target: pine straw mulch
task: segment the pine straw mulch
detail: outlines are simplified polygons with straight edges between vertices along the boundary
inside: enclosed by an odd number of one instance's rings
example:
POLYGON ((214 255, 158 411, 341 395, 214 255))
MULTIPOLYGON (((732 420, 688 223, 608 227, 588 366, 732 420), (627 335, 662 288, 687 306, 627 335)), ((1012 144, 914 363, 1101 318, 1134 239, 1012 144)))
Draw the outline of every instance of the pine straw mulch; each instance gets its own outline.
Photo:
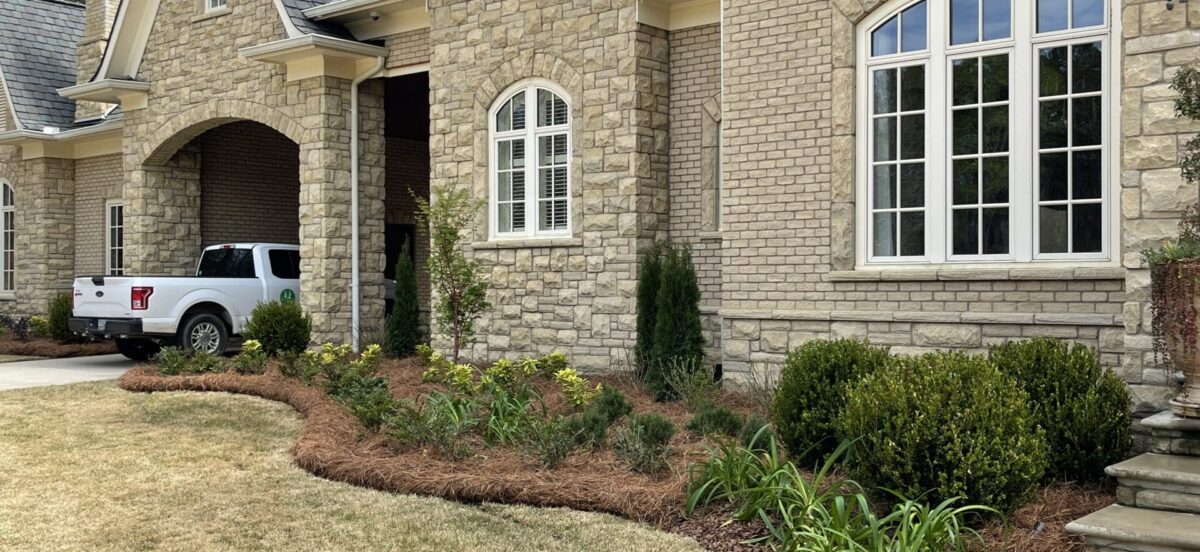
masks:
POLYGON ((63 344, 49 338, 39 337, 31 337, 23 341, 7 334, 0 336, 0 355, 25 356, 49 358, 66 358, 112 354, 118 353, 113 341, 74 343, 63 344))
MULTIPOLYGON (((695 538, 704 548, 718 552, 758 552, 769 548, 741 543, 764 533, 760 523, 729 523, 729 510, 715 506, 686 519, 682 514, 688 465, 708 458, 708 442, 683 429, 692 416, 680 403, 657 403, 627 377, 597 377, 593 380, 621 389, 638 413, 655 412, 666 416, 680 429, 670 443, 676 452, 667 471, 656 477, 633 473, 609 451, 576 451, 556 470, 545 470, 529 455, 510 447, 485 447, 480 440, 472 443, 475 456, 459 461, 446 460, 427 450, 397 450, 385 435, 368 433, 353 415, 327 395, 320 385, 307 386, 295 379, 283 377, 272 367, 266 375, 247 376, 230 373, 172 376, 160 376, 152 365, 131 369, 117 383, 123 389, 138 392, 185 391, 214 391, 257 396, 291 405, 307 420, 293 451, 297 464, 314 475, 337 481, 392 492, 434 496, 461 502, 492 502, 568 508, 609 513, 695 538)), ((1114 502, 1113 490, 1058 484, 1041 489, 1036 500, 1003 521, 992 521, 980 531, 985 543, 972 548, 986 551, 1061 552, 1084 550, 1081 541, 1063 531, 1065 524, 1114 502)), ((379 371, 397 398, 413 398, 444 388, 419 380, 424 367, 418 359, 388 361, 379 371)), ((552 382, 538 381, 550 410, 565 413, 571 411, 552 382)), ((724 393, 719 402, 744 414, 754 409, 746 397, 724 393)))

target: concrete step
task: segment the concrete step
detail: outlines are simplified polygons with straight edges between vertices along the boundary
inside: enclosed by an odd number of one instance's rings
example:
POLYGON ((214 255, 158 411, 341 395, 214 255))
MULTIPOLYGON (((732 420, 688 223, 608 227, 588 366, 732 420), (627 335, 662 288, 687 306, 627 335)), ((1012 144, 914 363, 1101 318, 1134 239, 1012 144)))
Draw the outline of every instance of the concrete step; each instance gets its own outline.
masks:
POLYGON ((1141 420, 1142 427, 1149 430, 1148 443, 1151 452, 1180 455, 1200 456, 1200 419, 1185 418, 1174 415, 1171 411, 1165 411, 1141 420))
POLYGON ((1088 546, 1100 552, 1128 551, 1133 552, 1159 552, 1200 551, 1200 515, 1135 508, 1116 504, 1068 524, 1065 529, 1070 533, 1085 536, 1088 546))
POLYGON ((1120 484, 1117 495, 1119 504, 1148 509, 1200 513, 1200 457, 1147 453, 1121 463, 1110 466, 1105 470, 1107 474, 1118 479, 1120 484))

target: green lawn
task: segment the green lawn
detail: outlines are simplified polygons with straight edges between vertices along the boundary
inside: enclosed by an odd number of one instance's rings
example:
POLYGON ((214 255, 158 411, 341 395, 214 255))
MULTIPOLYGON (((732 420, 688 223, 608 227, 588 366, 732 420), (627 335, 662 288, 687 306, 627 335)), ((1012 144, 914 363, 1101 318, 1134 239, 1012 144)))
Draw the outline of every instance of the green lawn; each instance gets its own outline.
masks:
POLYGON ((127 393, 108 382, 0 392, 0 550, 437 550, 700 550, 694 542, 614 517, 566 510, 492 505, 463 505, 438 499, 383 493, 319 479, 294 466, 289 453, 303 422, 291 407, 259 399, 225 394, 169 393, 149 395, 127 393))

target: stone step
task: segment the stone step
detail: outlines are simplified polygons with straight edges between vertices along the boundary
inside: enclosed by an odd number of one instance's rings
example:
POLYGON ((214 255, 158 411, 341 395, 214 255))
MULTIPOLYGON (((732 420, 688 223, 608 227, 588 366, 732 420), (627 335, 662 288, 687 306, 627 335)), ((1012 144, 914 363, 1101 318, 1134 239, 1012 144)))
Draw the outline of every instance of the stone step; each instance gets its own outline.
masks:
POLYGON ((1149 509, 1200 513, 1200 457, 1167 455, 1148 453, 1106 468, 1106 474, 1119 479, 1120 485, 1117 494, 1119 504, 1149 509))
POLYGON ((1165 411, 1141 420, 1141 426, 1149 431, 1148 444, 1151 452, 1167 454, 1200 456, 1200 419, 1185 418, 1174 415, 1171 411, 1165 411))
POLYGON ((1134 552, 1157 552, 1200 551, 1200 515, 1144 509, 1115 504, 1068 524, 1065 529, 1070 533, 1085 536, 1088 546, 1101 552, 1129 551, 1134 552))

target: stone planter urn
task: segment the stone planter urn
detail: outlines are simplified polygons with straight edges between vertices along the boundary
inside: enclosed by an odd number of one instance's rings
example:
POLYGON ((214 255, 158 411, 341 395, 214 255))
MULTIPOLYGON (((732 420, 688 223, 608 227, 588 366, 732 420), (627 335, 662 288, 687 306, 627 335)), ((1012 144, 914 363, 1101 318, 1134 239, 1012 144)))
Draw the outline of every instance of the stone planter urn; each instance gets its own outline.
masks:
POLYGON ((1182 376, 1183 389, 1178 396, 1168 402, 1173 413, 1181 417, 1200 418, 1200 332, 1197 327, 1200 316, 1200 261, 1179 262, 1175 261, 1155 266, 1152 271, 1154 332, 1157 350, 1168 353, 1172 365, 1182 376))

